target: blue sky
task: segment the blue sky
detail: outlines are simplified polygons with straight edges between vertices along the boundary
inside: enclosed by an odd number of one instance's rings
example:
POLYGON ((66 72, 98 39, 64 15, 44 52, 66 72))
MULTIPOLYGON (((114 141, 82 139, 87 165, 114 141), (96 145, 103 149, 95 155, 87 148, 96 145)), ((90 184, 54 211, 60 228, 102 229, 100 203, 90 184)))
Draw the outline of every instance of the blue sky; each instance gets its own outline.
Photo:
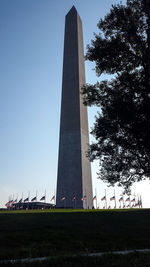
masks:
MULTIPOLYGON (((0 42, 1 46, 0 53, 0 147, 0 207, 4 206, 8 199, 9 195, 20 198, 23 192, 25 198, 30 190, 30 196, 34 196, 37 189, 39 198, 43 195, 46 188, 47 202, 55 192, 57 175, 58 151, 60 112, 61 94, 63 51, 64 31, 65 15, 74 4, 83 22, 84 46, 85 53, 87 45, 93 37, 93 31, 98 33, 97 24, 99 19, 104 17, 109 10, 112 4, 121 2, 117 0, 56 0, 0 0, 0 42)), ((114 188, 107 188, 107 185, 97 180, 98 163, 92 164, 93 184, 93 192, 96 188, 99 199, 103 196, 105 187, 110 197, 113 193, 114 188)), ((143 183, 137 184, 133 187, 133 191, 142 195, 145 208, 150 206, 148 194, 150 187, 149 181, 143 183)), ((86 81, 93 84, 98 79, 93 71, 94 65, 86 61, 86 81)), ((89 108, 89 126, 91 129, 96 112, 96 108, 89 108)), ((116 189, 116 194, 120 195, 121 189, 116 189)))

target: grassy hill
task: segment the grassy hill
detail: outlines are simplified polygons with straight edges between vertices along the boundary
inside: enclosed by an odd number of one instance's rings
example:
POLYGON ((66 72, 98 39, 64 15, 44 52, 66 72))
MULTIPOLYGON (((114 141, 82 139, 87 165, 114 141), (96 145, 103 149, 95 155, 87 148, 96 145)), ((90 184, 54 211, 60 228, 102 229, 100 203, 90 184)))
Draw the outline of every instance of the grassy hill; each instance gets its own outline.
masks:
POLYGON ((24 211, 0 212, 0 259, 10 259, 30 257, 53 256, 71 255, 80 253, 84 253, 119 250, 130 249, 137 249, 150 248, 150 209, 127 209, 125 210, 49 210, 39 211, 35 210, 31 211, 24 211))

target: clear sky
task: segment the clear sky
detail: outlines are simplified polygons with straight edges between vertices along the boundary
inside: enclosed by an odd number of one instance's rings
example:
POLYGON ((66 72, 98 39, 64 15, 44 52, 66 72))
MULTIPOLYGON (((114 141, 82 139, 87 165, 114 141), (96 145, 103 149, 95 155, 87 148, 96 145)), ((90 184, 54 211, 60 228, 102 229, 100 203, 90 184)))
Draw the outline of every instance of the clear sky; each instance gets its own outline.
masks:
MULTIPOLYGON (((100 18, 104 17, 109 10, 112 4, 119 3, 119 0, 34 0, 1 0, 0 3, 0 103, 0 207, 4 207, 4 204, 8 201, 9 195, 20 198, 23 192, 25 199, 30 191, 30 196, 34 198, 36 190, 38 191, 38 199, 43 196, 46 188, 46 199, 49 202, 55 191, 56 187, 57 174, 59 131, 61 95, 63 52, 64 31, 65 15, 74 4, 83 22, 84 46, 85 53, 87 45, 93 37, 93 31, 98 33, 97 24, 100 18)), ((92 164, 93 186, 93 195, 96 187, 98 198, 98 203, 103 194, 106 188, 108 196, 112 197, 114 188, 108 187, 97 179, 98 163, 96 162, 92 164)), ((132 192, 142 194, 144 207, 150 207, 149 193, 150 191, 150 182, 146 181, 135 185, 134 184, 132 192)), ((86 81, 93 84, 98 79, 93 71, 94 65, 86 61, 86 81)), ((93 123, 96 112, 96 108, 89 108, 89 128, 91 128, 93 123)), ((116 194, 118 198, 121 193, 121 189, 116 188, 116 194)), ((121 1, 125 4, 125 0, 121 1)))

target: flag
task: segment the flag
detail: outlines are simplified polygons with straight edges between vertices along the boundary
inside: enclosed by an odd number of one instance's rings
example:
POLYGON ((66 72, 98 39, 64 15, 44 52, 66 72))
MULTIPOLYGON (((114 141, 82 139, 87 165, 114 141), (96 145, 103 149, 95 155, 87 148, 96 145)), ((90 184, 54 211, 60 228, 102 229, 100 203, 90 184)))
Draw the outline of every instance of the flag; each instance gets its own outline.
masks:
POLYGON ((51 199, 52 200, 50 201, 55 200, 55 194, 51 199))
POLYGON ((12 205, 13 201, 13 200, 9 201, 5 204, 6 207, 10 207, 12 205))
POLYGON ((129 196, 126 200, 126 201, 130 201, 130 197, 129 196))
POLYGON ((127 206, 128 207, 130 207, 129 203, 127 206))
POLYGON ((110 198, 110 201, 115 200, 115 196, 114 196, 110 198))
POLYGON ((123 204, 123 208, 126 208, 125 204, 124 206, 123 204))
POLYGON ((93 198, 93 200, 96 200, 96 194, 93 198))
POLYGON ((110 206, 107 208, 110 209, 112 207, 110 206))
POLYGON ((40 200, 41 202, 41 200, 45 200, 45 196, 43 196, 40 200))
POLYGON ((21 198, 18 203, 21 203, 22 202, 22 198, 21 198))
POLYGON ((26 198, 25 200, 24 198, 24 202, 29 201, 29 198, 26 198))
POLYGON ((16 199, 12 202, 15 203, 17 202, 17 199, 16 199))
POLYGON ((36 195, 35 197, 31 199, 31 202, 35 200, 36 200, 36 195))
POLYGON ((65 200, 65 196, 64 195, 61 199, 63 202, 65 200))
POLYGON ((10 206, 10 201, 6 203, 5 206, 8 207, 10 206))
POLYGON ((121 201, 123 200, 123 197, 122 197, 118 200, 121 201))
POLYGON ((75 195, 72 199, 73 202, 76 198, 75 195))
POLYGON ((85 200, 86 200, 86 195, 84 195, 81 199, 82 201, 85 200))
POLYGON ((101 201, 106 200, 106 196, 105 195, 102 199, 101 197, 101 201))
POLYGON ((130 201, 133 202, 135 201, 135 198, 134 198, 130 201))

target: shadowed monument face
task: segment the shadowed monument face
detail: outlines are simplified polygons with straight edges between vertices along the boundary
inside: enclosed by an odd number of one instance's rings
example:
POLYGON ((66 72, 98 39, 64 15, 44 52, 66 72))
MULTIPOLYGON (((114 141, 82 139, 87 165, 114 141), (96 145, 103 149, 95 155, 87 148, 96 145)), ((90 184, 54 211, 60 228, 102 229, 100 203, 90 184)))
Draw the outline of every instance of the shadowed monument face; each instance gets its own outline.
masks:
POLYGON ((65 25, 64 54, 63 65, 62 97, 61 108, 60 134, 59 147, 58 172, 57 185, 56 207, 69 208, 92 208, 93 204, 92 197, 92 190, 91 167, 89 160, 86 156, 86 153, 88 149, 89 139, 88 128, 87 107, 83 105, 83 100, 80 92, 81 88, 85 82, 84 56, 83 49, 83 42, 82 23, 74 5, 66 16, 65 25))

